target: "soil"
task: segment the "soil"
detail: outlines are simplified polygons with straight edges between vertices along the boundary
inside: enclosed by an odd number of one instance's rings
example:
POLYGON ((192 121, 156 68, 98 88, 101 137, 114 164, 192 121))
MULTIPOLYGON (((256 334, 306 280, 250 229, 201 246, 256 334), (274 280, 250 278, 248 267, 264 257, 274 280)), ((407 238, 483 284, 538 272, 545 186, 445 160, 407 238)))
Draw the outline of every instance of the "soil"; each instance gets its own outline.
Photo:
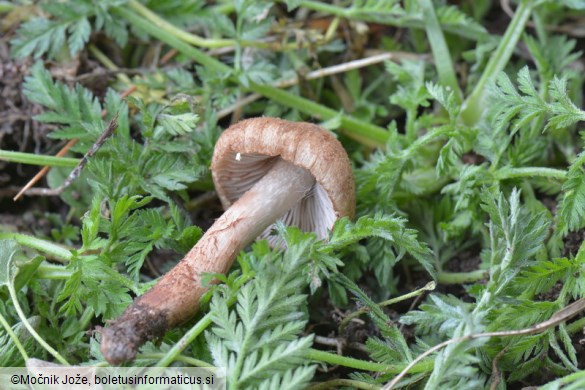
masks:
POLYGON ((564 257, 575 256, 577 253, 582 243, 585 239, 585 229, 583 229, 573 232, 569 232, 563 240, 564 244, 564 248, 561 254, 564 257))

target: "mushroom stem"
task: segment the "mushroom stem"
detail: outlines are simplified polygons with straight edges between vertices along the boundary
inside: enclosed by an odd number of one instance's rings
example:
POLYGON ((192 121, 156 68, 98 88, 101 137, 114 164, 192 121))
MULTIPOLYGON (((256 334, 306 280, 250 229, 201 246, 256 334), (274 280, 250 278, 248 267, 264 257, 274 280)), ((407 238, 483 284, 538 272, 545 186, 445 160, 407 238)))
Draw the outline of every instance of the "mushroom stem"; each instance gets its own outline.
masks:
POLYGON ((163 336, 167 330, 187 320, 197 312, 200 298, 208 289, 201 284, 202 273, 227 273, 237 254, 287 211, 303 199, 315 183, 314 177, 304 169, 277 158, 271 170, 228 209, 203 236, 199 241, 175 267, 160 279, 153 288, 135 300, 118 319, 110 323, 108 327, 102 330, 101 352, 110 364, 119 364, 133 359, 138 349, 144 342, 163 336))

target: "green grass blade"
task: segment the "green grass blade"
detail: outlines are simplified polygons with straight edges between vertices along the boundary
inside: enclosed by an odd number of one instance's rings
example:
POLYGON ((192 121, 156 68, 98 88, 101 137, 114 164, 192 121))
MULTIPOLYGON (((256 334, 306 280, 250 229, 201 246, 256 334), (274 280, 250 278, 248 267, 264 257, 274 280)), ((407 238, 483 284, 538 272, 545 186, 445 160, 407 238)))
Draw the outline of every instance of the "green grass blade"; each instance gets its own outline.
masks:
POLYGON ((419 5, 422 9, 427 35, 435 61, 435 65, 437 69, 440 83, 454 91, 458 103, 460 103, 463 95, 458 84, 451 56, 440 25, 435 12, 433 4, 430 0, 419 0, 419 5))
POLYGON ((4 161, 34 165, 56 167, 64 167, 73 168, 77 166, 80 160, 75 158, 71 158, 50 156, 4 150, 0 150, 0 160, 4 161))
POLYGON ((530 0, 523 0, 518 7, 515 14, 506 31, 498 47, 489 61, 480 79, 476 85, 473 91, 464 103, 460 116, 464 123, 471 126, 477 123, 480 119, 485 108, 485 99, 488 83, 494 81, 496 77, 504 68, 510 59, 517 44, 523 33, 533 7, 533 2, 530 0))
MULTIPOLYGON (((206 67, 217 69, 226 72, 231 72, 232 68, 198 50, 163 28, 153 28, 153 24, 127 8, 118 8, 113 11, 136 27, 144 31, 167 44, 206 67)), ((325 120, 333 118, 339 115, 337 111, 275 87, 250 83, 249 90, 260 94, 279 103, 296 109, 306 114, 325 120)), ((346 134, 370 146, 383 147, 388 137, 388 133, 385 129, 346 115, 341 115, 341 121, 342 127, 346 134)))

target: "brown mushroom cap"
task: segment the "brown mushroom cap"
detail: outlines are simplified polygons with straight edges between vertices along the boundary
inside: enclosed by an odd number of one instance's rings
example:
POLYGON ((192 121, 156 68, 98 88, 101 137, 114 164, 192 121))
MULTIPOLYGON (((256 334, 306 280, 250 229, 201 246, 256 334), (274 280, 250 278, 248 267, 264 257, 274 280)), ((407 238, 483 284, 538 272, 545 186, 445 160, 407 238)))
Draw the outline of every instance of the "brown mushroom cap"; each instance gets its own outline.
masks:
MULTIPOLYGON (((303 231, 314 231, 320 239, 326 239, 328 230, 332 228, 335 221, 344 216, 353 217, 355 212, 355 195, 354 182, 350 163, 346 153, 340 142, 328 131, 314 124, 292 122, 275 118, 254 118, 241 121, 225 130, 216 144, 211 167, 214 184, 223 206, 227 209, 269 171, 272 166, 279 158, 307 170, 315 177, 316 183, 308 195, 304 197, 300 203, 280 218, 287 225, 297 226, 303 231)), ((270 226, 263 235, 268 238, 270 226)), ((276 241, 269 239, 273 245, 276 241)))

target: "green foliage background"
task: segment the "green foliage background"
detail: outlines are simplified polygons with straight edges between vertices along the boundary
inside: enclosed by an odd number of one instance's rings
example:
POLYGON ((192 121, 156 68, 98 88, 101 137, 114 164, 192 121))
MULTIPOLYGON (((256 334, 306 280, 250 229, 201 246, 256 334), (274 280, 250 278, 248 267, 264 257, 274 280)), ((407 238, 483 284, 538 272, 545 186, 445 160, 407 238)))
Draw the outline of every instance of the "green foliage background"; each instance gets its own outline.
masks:
MULTIPOLYGON (((90 159, 82 174, 59 198, 69 206, 69 219, 56 222, 50 237, 0 231, 0 366, 21 366, 29 356, 69 364, 105 364, 99 350, 99 334, 86 331, 119 315, 132 300, 155 283, 143 270, 148 255, 168 250, 176 261, 201 238, 202 229, 192 222, 190 211, 200 206, 188 197, 213 190, 208 169, 214 144, 231 113, 247 117, 262 115, 315 122, 336 133, 348 152, 355 172, 358 218, 339 220, 326 243, 294 228, 276 227, 289 249, 272 249, 262 240, 240 254, 236 266, 204 297, 203 310, 193 321, 168 333, 160 343, 146 345, 133 365, 226 366, 229 388, 285 389, 346 387, 381 389, 420 354, 443 341, 479 333, 524 329, 546 320, 573 301, 585 298, 585 249, 568 247, 569 237, 582 238, 585 225, 585 152, 583 148, 583 39, 571 21, 585 21, 584 1, 519 0, 509 18, 490 0, 452 2, 424 0, 286 1, 81 0, 2 3, 0 10, 21 22, 10 43, 12 57, 32 63, 22 89, 28 101, 43 108, 34 119, 54 126, 48 137, 58 140, 79 139, 70 156, 82 157, 116 116, 117 132, 90 159), (310 322, 319 317, 309 304, 324 299, 343 314, 333 338, 346 338, 345 326, 358 316, 369 325, 366 340, 346 357, 322 348, 310 322), (96 61, 115 75, 105 94, 55 77, 55 69, 76 59, 96 61), (401 312, 384 310, 387 305, 425 293, 427 297, 401 312), (341 64, 346 67, 333 77, 308 77, 312 71, 341 64), (383 64, 356 65, 356 60, 390 52, 383 64), (452 272, 453 265, 475 258, 474 269, 452 272), (175 58, 168 65, 159 59, 175 49, 175 58), (311 27, 316 19, 327 21, 325 30, 311 27), (124 100, 119 95, 132 85, 137 90, 124 100), (326 374, 331 365, 346 368, 326 374), (258 95, 245 104, 238 104, 249 95, 258 95)), ((400 382, 401 388, 448 389, 504 388, 530 384, 548 389, 584 387, 583 359, 578 340, 585 318, 527 336, 481 338, 451 344, 417 363, 400 382)), ((0 150, 0 160, 54 166, 47 181, 57 188, 77 161, 0 150)))

